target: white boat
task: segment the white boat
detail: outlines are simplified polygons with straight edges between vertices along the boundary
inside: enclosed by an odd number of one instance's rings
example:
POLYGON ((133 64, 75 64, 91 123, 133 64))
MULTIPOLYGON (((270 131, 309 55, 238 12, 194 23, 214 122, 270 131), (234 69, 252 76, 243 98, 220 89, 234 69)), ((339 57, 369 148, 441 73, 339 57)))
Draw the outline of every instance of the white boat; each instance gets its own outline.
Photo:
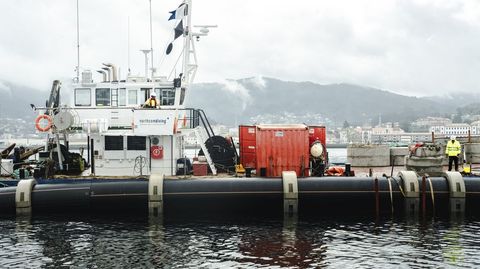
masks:
POLYGON ((49 158, 56 160, 56 170, 61 171, 84 170, 83 175, 110 176, 132 176, 156 174, 171 175, 188 172, 189 161, 184 159, 184 136, 186 132, 195 132, 213 174, 217 171, 204 142, 214 134, 203 111, 195 109, 185 108, 184 101, 189 87, 193 82, 197 68, 195 44, 199 37, 207 35, 209 26, 201 26, 197 34, 191 24, 192 6, 191 0, 185 0, 176 11, 184 14, 177 14, 175 36, 183 39, 182 64, 182 72, 176 77, 172 79, 154 74, 155 67, 148 73, 148 63, 146 50, 145 76, 128 76, 123 79, 118 77, 118 69, 114 64, 106 63, 98 72, 103 73, 103 81, 94 81, 92 71, 78 72, 71 89, 65 89, 71 91, 69 105, 60 104, 59 94, 62 82, 54 81, 47 107, 37 107, 39 115, 36 121, 37 130, 46 133, 46 148, 51 150, 40 154, 40 160, 49 158), (84 160, 78 155, 66 156, 72 136, 84 140, 86 153, 84 160), (159 106, 152 108, 146 108, 142 106, 152 93, 156 94, 159 106), (62 147, 67 150, 55 150, 62 147))

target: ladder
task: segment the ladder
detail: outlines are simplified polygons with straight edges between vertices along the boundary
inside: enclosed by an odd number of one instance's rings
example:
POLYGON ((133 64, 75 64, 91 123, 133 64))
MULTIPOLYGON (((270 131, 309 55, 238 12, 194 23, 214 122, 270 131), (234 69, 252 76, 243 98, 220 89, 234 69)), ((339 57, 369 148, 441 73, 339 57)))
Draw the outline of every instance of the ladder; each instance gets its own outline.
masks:
POLYGON ((212 160, 208 150, 205 144, 206 140, 207 140, 205 137, 204 131, 201 126, 196 126, 198 127, 194 128, 197 141, 200 145, 205 157, 206 157, 207 161, 208 164, 211 170, 213 175, 217 175, 217 171, 215 166, 212 160))

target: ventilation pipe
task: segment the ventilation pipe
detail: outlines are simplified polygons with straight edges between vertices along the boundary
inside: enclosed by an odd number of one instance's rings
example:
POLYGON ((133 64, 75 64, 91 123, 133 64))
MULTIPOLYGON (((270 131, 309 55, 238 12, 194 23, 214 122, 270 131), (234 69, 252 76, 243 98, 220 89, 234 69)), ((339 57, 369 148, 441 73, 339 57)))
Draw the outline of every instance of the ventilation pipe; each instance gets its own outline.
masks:
POLYGON ((103 75, 103 81, 101 82, 106 82, 107 80, 107 73, 103 70, 97 70, 97 72, 103 75))
POLYGON ((106 71, 107 71, 108 77, 107 81, 110 82, 111 80, 111 72, 110 68, 106 67, 101 68, 106 71))
POLYGON ((110 63, 103 63, 103 65, 105 65, 107 67, 111 68, 112 72, 111 81, 118 81, 117 78, 117 70, 116 66, 110 63))

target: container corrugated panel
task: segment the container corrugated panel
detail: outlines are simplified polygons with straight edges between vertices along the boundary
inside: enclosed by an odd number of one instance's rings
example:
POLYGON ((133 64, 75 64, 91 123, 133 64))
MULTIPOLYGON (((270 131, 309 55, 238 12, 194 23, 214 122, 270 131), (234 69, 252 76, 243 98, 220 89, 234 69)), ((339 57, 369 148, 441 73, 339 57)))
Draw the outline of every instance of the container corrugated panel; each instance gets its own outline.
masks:
POLYGON ((255 168, 256 162, 256 126, 247 126, 243 125, 239 127, 239 133, 240 163, 246 168, 255 168))
POLYGON ((303 125, 258 125, 256 131, 256 169, 257 175, 269 177, 281 177, 283 171, 295 171, 298 177, 308 176, 309 164, 309 134, 307 126, 303 125))
POLYGON ((326 145, 326 127, 324 126, 309 126, 309 144, 312 145, 314 141, 319 141, 324 145, 326 145))

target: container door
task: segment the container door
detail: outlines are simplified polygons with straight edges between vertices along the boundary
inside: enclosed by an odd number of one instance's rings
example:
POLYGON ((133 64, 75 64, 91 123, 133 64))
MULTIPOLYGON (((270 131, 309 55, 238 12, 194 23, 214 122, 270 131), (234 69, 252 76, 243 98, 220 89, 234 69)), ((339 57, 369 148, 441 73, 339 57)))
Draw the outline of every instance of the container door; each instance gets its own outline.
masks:
POLYGON ((249 126, 243 125, 239 127, 239 133, 240 163, 246 168, 255 168, 256 160, 256 126, 249 126))

